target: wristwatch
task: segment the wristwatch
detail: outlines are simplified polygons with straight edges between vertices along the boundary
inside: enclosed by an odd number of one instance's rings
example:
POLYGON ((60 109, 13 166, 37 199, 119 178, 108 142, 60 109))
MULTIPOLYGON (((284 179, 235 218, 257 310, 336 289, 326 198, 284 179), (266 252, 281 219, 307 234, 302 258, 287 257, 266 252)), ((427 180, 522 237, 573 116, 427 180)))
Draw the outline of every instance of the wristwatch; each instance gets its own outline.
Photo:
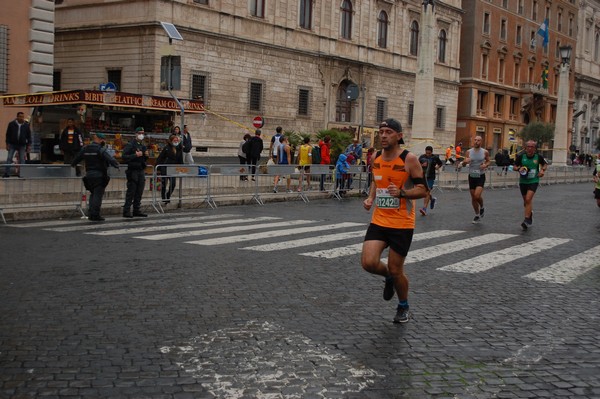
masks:
POLYGON ((402 189, 400 189, 399 194, 399 198, 407 197, 406 196, 406 192, 402 189))

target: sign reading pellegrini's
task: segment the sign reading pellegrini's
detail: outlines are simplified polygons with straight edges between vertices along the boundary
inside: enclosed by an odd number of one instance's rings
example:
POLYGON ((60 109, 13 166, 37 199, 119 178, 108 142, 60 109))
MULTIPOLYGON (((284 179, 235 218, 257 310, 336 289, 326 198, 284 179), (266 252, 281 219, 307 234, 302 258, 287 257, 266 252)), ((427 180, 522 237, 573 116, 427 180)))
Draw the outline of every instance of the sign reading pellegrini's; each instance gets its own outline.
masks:
MULTIPOLYGON (((180 107, 174 99, 166 97, 152 96, 121 92, 108 92, 84 90, 76 90, 74 91, 66 91, 36 94, 17 95, 9 96, 3 96, 3 102, 4 106, 41 106, 65 104, 93 104, 109 106, 128 107, 152 109, 171 111, 180 111, 180 107)), ((197 100, 182 100, 180 101, 184 108, 185 112, 194 113, 200 113, 204 112, 203 101, 197 100)))

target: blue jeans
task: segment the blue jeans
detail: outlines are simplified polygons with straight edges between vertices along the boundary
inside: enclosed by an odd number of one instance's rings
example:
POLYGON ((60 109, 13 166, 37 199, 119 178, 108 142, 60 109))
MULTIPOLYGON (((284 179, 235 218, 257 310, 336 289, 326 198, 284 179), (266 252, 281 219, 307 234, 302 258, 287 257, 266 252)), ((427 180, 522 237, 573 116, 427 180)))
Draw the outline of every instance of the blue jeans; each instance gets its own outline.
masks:
MULTIPOLYGON (((13 157, 18 150, 19 156, 19 164, 25 164, 26 152, 27 145, 18 145, 8 144, 8 154, 6 164, 11 165, 13 162, 13 157)), ((11 166, 6 166, 4 173, 5 176, 9 175, 10 167, 11 166)))

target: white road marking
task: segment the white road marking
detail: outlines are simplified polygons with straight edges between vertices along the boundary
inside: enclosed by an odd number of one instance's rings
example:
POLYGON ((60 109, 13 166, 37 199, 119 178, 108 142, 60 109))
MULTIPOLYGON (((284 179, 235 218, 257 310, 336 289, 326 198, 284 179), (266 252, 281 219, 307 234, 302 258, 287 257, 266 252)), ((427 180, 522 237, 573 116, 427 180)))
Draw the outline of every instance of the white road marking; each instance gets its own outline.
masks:
POLYGON ((570 282, 576 278, 600 265, 600 246, 596 246, 578 254, 562 260, 549 266, 536 271, 529 274, 524 277, 539 281, 549 282, 561 284, 565 284, 570 282))
POLYGON ((412 263, 430 259, 440 256, 466 249, 499 241, 508 239, 517 236, 513 234, 486 234, 481 236, 469 238, 423 248, 409 252, 406 259, 407 263, 412 263))
POLYGON ((240 248, 244 250, 262 251, 266 252, 269 251, 284 250, 306 246, 315 245, 328 242, 336 241, 353 238, 362 237, 365 235, 366 230, 359 230, 361 231, 346 232, 323 235, 301 239, 285 241, 280 241, 276 243, 240 248))
MULTIPOLYGON (((132 234, 160 231, 176 230, 183 229, 196 229, 206 227, 227 225, 249 223, 274 220, 281 220, 281 218, 273 217, 260 217, 256 218, 221 220, 206 221, 191 223, 165 224, 157 226, 135 227, 86 233, 87 234, 91 234, 105 236, 115 235, 132 234)), ((209 219, 208 217, 203 220, 209 219)))
MULTIPOLYGON (((278 227, 287 227, 304 224, 317 223, 317 221, 311 220, 293 220, 274 223, 268 223, 249 225, 240 225, 240 224, 229 227, 218 228, 212 229, 196 230, 143 236, 137 236, 134 238, 150 240, 159 240, 179 238, 226 233, 234 233, 242 231, 254 230, 263 229, 261 228, 272 229, 278 227)), ((220 243, 232 242, 230 236, 214 239, 220 243)), ((281 232, 281 230, 274 230, 277 232, 281 232)))
MULTIPOLYGON (((187 243, 198 245, 214 245, 228 243, 251 241, 259 239, 280 237, 311 232, 359 226, 365 225, 364 223, 346 222, 326 225, 320 225, 284 230, 273 230, 260 233, 245 235, 229 236, 225 238, 217 238, 192 241, 188 241, 187 243)), ((288 225, 293 222, 283 222, 288 225)))
POLYGON ((51 228, 44 229, 49 231, 60 232, 82 231, 91 230, 99 230, 116 227, 126 226, 130 227, 133 226, 161 224, 165 227, 165 223, 190 222, 201 220, 211 220, 230 217, 238 217, 241 215, 229 214, 225 214, 221 215, 197 216, 192 216, 168 218, 169 217, 161 218, 152 217, 142 219, 138 218, 130 219, 125 219, 121 218, 110 223, 108 219, 106 223, 87 223, 74 226, 51 228))
MULTIPOLYGON (((362 251, 363 242, 360 243, 346 246, 311 252, 302 253, 299 255, 330 259, 356 254, 362 251)), ((438 230, 430 232, 415 234, 413 237, 413 242, 453 235, 461 233, 465 231, 443 230, 438 230)))
POLYGON ((547 250, 570 241, 570 239, 554 238, 544 238, 522 244, 468 259, 464 261, 436 269, 438 270, 469 273, 479 273, 510 262, 525 257, 547 250))

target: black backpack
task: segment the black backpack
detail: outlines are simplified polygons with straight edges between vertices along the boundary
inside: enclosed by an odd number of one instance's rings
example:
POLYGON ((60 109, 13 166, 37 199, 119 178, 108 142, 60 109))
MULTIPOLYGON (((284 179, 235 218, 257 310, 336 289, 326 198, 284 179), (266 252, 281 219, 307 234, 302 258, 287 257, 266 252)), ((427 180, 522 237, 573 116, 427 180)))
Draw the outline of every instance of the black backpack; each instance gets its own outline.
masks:
POLYGON ((321 149, 319 145, 314 145, 311 153, 312 155, 312 164, 320 164, 322 159, 321 154, 321 149))

